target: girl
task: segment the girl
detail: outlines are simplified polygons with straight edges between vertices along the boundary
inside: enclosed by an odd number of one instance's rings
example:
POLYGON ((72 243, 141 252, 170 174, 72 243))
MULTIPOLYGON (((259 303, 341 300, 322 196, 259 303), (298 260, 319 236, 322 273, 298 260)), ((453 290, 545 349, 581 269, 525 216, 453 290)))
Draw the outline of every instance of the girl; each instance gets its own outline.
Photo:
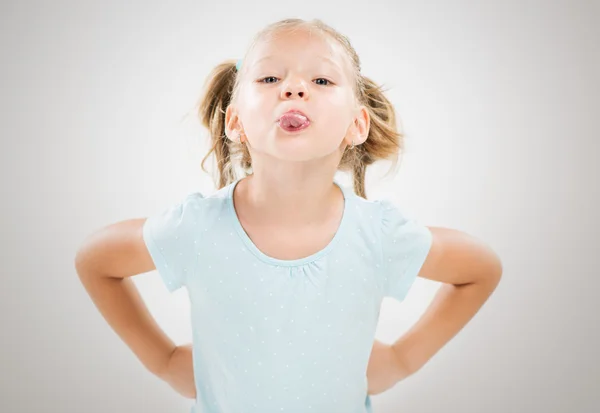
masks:
POLYGON ((319 20, 288 19, 269 26, 257 35, 242 62, 221 64, 211 73, 200 108, 201 119, 210 132, 218 166, 218 191, 208 196, 195 191, 176 204, 146 219, 132 219, 110 225, 89 237, 77 253, 76 266, 80 278, 102 315, 149 370, 185 396, 194 399, 193 413, 279 412, 356 413, 372 412, 370 395, 381 393, 418 370, 472 318, 497 286, 503 269, 497 255, 486 245, 461 231, 425 226, 409 218, 388 201, 367 201, 364 185, 366 167, 380 159, 396 160, 403 147, 402 135, 397 131, 393 107, 378 87, 361 73, 359 58, 347 38, 319 20), (176 347, 151 318, 129 277, 156 269, 170 292, 185 285, 191 302, 193 343, 176 347), (374 339, 381 301, 385 296, 403 300, 417 276, 444 283, 427 311, 410 331, 390 346, 374 339), (353 190, 347 189, 333 178, 338 169, 352 172, 353 190))

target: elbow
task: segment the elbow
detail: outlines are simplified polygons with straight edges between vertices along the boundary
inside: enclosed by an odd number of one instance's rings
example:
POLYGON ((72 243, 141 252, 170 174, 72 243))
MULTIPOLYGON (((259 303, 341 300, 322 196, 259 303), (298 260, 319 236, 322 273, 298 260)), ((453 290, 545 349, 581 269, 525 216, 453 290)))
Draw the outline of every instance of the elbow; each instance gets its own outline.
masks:
POLYGON ((73 263, 75 271, 79 278, 81 278, 86 272, 85 267, 87 259, 86 260, 86 255, 85 251, 81 248, 76 251, 76 252, 73 263))
POLYGON ((93 250, 91 242, 92 236, 90 235, 82 242, 76 251, 74 258, 73 264, 76 272, 79 277, 80 278, 89 273, 94 261, 94 257, 93 250))
POLYGON ((491 272, 493 277, 496 282, 496 284, 499 283, 500 279, 502 278, 503 270, 503 265, 501 260, 499 256, 495 251, 494 253, 494 257, 495 257, 493 266, 491 267, 493 268, 491 272))
POLYGON ((488 286, 491 291, 495 290, 499 283, 502 277, 503 271, 502 263, 499 260, 493 264, 489 266, 489 268, 484 275, 479 281, 488 286))
POLYGON ((503 272, 503 265, 501 260, 499 256, 495 251, 488 247, 488 252, 487 257, 485 261, 485 265, 486 271, 482 275, 483 279, 480 280, 487 284, 491 284, 495 288, 501 280, 503 272))

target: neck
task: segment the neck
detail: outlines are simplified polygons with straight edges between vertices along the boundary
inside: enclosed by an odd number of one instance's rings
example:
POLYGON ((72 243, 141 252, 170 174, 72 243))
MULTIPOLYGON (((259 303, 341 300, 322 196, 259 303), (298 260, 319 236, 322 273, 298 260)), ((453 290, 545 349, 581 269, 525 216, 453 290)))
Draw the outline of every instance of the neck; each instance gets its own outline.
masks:
POLYGON ((309 225, 321 225, 328 221, 339 207, 339 200, 344 197, 339 188, 332 182, 337 168, 312 167, 306 168, 282 168, 276 171, 269 169, 269 174, 253 165, 253 174, 241 180, 236 187, 237 198, 244 203, 244 207, 252 217, 255 224, 270 225, 284 225, 288 227, 303 227, 309 225))

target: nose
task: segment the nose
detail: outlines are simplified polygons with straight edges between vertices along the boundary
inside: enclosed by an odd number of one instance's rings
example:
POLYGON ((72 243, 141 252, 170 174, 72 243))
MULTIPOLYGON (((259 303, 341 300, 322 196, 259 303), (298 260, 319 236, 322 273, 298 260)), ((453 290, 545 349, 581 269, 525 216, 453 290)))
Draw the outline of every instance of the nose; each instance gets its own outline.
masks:
POLYGON ((304 99, 308 98, 308 91, 306 87, 302 81, 288 81, 282 89, 281 95, 282 99, 295 99, 297 98, 304 99))

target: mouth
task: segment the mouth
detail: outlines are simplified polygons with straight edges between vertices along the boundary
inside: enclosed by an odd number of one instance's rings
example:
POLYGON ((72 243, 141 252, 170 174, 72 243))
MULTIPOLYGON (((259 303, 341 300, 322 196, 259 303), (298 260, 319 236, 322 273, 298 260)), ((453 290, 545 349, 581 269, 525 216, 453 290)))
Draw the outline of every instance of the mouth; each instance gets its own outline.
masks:
POLYGON ((303 130, 307 128, 311 123, 309 119, 305 114, 300 111, 296 110, 290 110, 284 114, 279 118, 277 122, 278 126, 287 132, 295 132, 303 130))

